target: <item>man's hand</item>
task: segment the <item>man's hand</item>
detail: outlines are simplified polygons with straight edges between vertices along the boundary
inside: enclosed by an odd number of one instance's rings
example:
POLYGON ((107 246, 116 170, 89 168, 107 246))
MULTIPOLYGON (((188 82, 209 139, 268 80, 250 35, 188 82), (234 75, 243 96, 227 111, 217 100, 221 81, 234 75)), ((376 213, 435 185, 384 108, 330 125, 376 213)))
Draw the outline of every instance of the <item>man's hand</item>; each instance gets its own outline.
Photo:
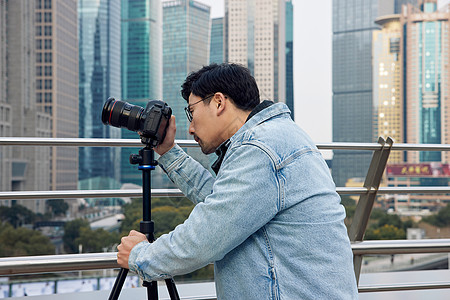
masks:
POLYGON ((174 139, 175 141, 176 127, 175 117, 176 116, 172 115, 170 120, 169 121, 169 125, 167 129, 165 139, 156 147, 153 149, 160 155, 162 155, 168 151, 173 147, 175 146, 174 139))
POLYGON ((145 235, 137 231, 133 230, 131 230, 128 236, 124 237, 122 237, 121 242, 122 243, 118 245, 117 261, 120 266, 124 268, 129 269, 128 261, 130 253, 133 247, 139 243, 147 239, 145 235))

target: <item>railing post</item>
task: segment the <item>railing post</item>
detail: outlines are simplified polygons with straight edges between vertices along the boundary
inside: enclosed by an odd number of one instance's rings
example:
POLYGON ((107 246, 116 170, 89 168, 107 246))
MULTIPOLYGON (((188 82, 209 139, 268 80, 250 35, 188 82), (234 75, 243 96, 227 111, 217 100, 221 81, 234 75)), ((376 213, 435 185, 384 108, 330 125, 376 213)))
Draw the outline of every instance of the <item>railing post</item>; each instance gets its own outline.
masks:
MULTIPOLYGON (((367 193, 360 196, 355 212, 352 223, 349 230, 349 237, 351 242, 355 242, 362 241, 366 230, 369 219, 377 193, 389 156, 393 141, 389 136, 386 141, 380 136, 377 142, 382 145, 381 149, 374 151, 364 184, 364 187, 368 189, 367 193)), ((359 281, 362 259, 362 255, 354 255, 354 269, 357 282, 359 281)))

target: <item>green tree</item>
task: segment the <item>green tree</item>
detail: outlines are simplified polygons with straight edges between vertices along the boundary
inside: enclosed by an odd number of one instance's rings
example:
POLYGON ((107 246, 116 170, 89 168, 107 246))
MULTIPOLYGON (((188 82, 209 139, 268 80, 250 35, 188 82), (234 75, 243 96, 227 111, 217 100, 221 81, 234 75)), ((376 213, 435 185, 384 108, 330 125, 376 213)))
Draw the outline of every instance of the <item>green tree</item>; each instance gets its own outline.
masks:
POLYGON ((55 216, 64 215, 65 215, 69 207, 69 205, 62 199, 48 199, 46 203, 49 209, 55 216))
POLYGON ((403 228, 403 223, 399 216, 394 214, 390 214, 384 213, 378 220, 378 227, 382 227, 385 225, 392 225, 398 228, 403 228))
POLYGON ((37 255, 47 255, 55 253, 55 248, 48 237, 44 236, 41 232, 29 229, 23 227, 15 228, 11 225, 7 223, 0 223, 0 256, 3 257, 22 256, 37 255))
POLYGON ((82 228, 90 228, 89 223, 88 221, 81 219, 78 219, 65 223, 64 228, 64 233, 63 238, 64 248, 67 253, 78 253, 78 244, 76 241, 77 238, 80 237, 80 233, 82 228))
POLYGON ((182 223, 186 220, 189 215, 191 211, 191 207, 184 207, 176 208, 169 206, 161 206, 154 209, 152 209, 152 213, 153 219, 155 223, 155 236, 158 237, 173 230, 176 226, 182 223))
MULTIPOLYGON (((194 205, 186 198, 152 198, 152 208, 151 213, 152 219, 155 223, 155 235, 156 237, 169 232, 175 228, 179 224, 183 222, 189 215, 194 205)), ((128 234, 130 230, 139 230, 140 226, 140 222, 143 218, 142 205, 142 200, 137 197, 123 207, 124 219, 121 223, 120 231, 122 236, 128 234)))
POLYGON ((31 224, 35 221, 36 216, 32 211, 21 205, 15 204, 10 207, 0 206, 0 219, 9 223, 15 228, 17 228, 25 224, 31 224))
POLYGON ((393 225, 387 224, 377 228, 369 228, 366 232, 364 239, 367 240, 391 240, 404 239, 406 238, 406 234, 404 230, 398 228, 393 225))
POLYGON ((440 227, 445 227, 450 225, 450 203, 443 207, 445 208, 440 209, 438 213, 427 217, 423 218, 423 221, 435 226, 440 227))
POLYGON ((81 244, 83 248, 83 252, 86 253, 98 252, 102 252, 104 248, 109 248, 116 243, 120 242, 118 234, 111 233, 103 229, 99 229, 93 230, 89 227, 81 227, 79 233, 80 233, 79 237, 75 239, 75 244, 77 245, 81 244))

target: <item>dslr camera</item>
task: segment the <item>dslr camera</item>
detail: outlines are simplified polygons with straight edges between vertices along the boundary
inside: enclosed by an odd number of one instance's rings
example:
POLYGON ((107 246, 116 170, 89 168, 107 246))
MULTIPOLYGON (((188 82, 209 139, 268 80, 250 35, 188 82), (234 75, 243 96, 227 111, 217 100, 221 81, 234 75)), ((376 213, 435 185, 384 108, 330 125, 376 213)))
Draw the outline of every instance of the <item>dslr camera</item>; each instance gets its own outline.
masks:
POLYGON ((103 124, 121 128, 126 128, 131 131, 135 131, 140 135, 142 143, 151 147, 155 147, 164 140, 172 111, 168 104, 159 100, 150 100, 147 104, 145 108, 135 105, 130 104, 124 101, 117 100, 114 98, 110 97, 103 106, 102 115, 102 120, 103 124))

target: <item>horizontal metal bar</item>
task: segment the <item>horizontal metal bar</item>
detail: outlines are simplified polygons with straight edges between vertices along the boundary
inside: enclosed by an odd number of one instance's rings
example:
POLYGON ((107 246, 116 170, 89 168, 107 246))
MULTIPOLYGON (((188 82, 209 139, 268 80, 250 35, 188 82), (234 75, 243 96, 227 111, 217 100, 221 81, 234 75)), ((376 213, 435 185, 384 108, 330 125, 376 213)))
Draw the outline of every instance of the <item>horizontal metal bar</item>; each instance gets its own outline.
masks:
POLYGON ((377 192, 377 194, 416 194, 420 193, 420 194, 424 193, 429 194, 441 194, 450 193, 450 186, 421 186, 419 187, 380 187, 377 191, 374 187, 369 189, 364 187, 337 187, 336 190, 339 194, 360 194, 373 193, 377 192))
POLYGON ((0 275, 11 275, 26 274, 41 273, 60 272, 86 270, 120 268, 116 261, 117 257, 117 253, 113 252, 108 252, 106 253, 97 253, 79 254, 59 255, 37 256, 0 258, 0 275))
POLYGON ((421 253, 450 253, 450 239, 423 239, 421 240, 383 240, 355 242, 351 244, 354 255, 380 255, 421 253))
MULTIPOLYGON (((63 146, 96 147, 142 147, 143 145, 139 139, 116 139, 94 138, 46 138, 24 137, 0 137, 0 146, 63 146)), ((381 149, 381 145, 377 143, 364 143, 342 142, 335 142, 331 143, 320 143, 315 145, 322 150, 357 150, 372 151, 381 149)), ((450 151, 450 144, 400 144, 393 144, 391 150, 402 151, 450 151)), ((198 147, 198 144, 193 140, 176 140, 176 143, 183 147, 198 147)))
MULTIPOLYGON (((57 146, 100 147, 142 147, 144 146, 139 139, 115 139, 93 138, 43 138, 21 137, 0 137, 0 146, 57 146)), ((182 147, 198 147, 198 143, 193 140, 176 140, 177 144, 182 147)))
MULTIPOLYGON (((73 190, 51 191, 20 191, 0 192, 0 200, 21 199, 21 200, 30 199, 44 199, 95 198, 126 197, 139 197, 143 194, 141 189, 132 189, 130 190, 73 190)), ((436 194, 441 194, 450 193, 450 186, 445 187, 384 187, 378 189, 378 194, 400 194, 404 193, 411 194, 417 193, 436 194)), ((337 187, 336 190, 340 195, 359 195, 369 193, 376 193, 374 188, 369 189, 362 187, 337 187)), ((152 189, 152 196, 159 197, 184 197, 184 194, 178 189, 152 189)))
POLYGON ((443 289, 450 288, 450 282, 434 282, 430 283, 425 283, 403 284, 392 284, 384 285, 358 286, 358 293, 374 292, 378 292, 399 291, 418 290, 435 289, 443 289))
MULTIPOLYGON (((0 275, 7 275, 39 273, 58 272, 99 269, 118 268, 116 261, 116 252, 108 252, 106 253, 74 254, 64 255, 33 256, 25 257, 18 257, 0 258, 0 275)), ((351 247, 355 255, 386 254, 429 253, 445 253, 450 252, 450 239, 432 239, 428 240, 400 240, 378 241, 367 241, 352 243, 351 247)))
MULTIPOLYGON (((99 198, 122 197, 138 197, 142 196, 142 189, 134 189, 132 190, 74 190, 52 191, 28 191, 0 192, 0 200, 17 199, 44 199, 79 198, 99 198)), ((179 189, 152 189, 151 191, 153 197, 184 197, 184 195, 179 189)))

